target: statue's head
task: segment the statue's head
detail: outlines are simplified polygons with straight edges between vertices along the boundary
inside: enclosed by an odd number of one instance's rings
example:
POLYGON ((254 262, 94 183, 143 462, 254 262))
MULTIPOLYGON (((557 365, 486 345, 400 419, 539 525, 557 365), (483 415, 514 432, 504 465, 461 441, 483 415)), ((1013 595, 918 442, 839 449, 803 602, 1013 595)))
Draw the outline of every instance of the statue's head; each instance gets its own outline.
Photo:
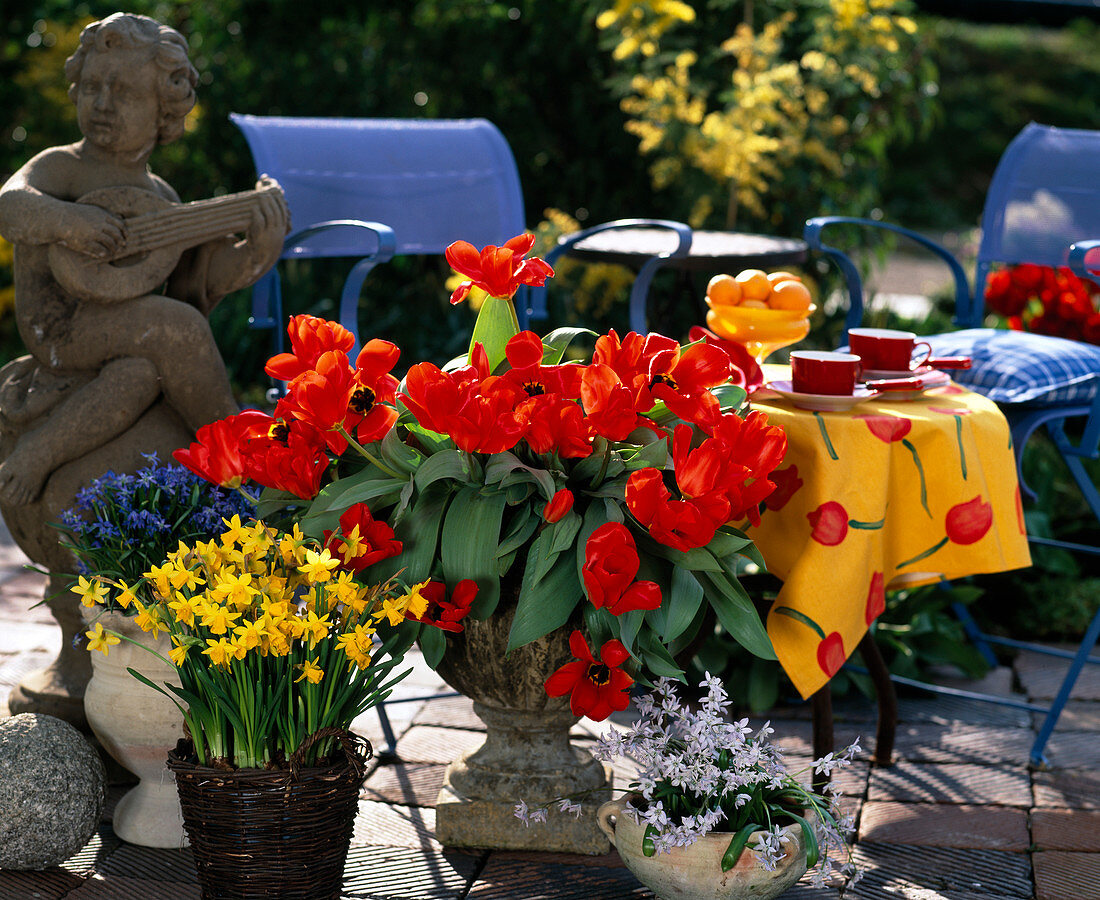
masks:
POLYGON ((118 50, 146 50, 157 72, 156 88, 160 106, 157 143, 169 143, 182 135, 186 116, 196 102, 195 87, 198 81, 198 74, 188 57, 186 40, 179 32, 146 16, 124 13, 116 13, 89 25, 82 31, 78 48, 65 64, 65 74, 70 83, 68 95, 76 103, 79 83, 85 62, 91 53, 108 53, 118 50))

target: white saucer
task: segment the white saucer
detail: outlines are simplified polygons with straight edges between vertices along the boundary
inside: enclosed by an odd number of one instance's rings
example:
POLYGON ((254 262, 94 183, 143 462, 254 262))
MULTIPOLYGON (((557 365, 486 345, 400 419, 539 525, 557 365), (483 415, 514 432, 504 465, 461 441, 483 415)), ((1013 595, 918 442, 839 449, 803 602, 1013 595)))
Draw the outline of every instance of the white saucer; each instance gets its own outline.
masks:
POLYGON ((767 382, 764 387, 787 399, 798 408, 816 411, 844 411, 866 400, 882 396, 882 392, 874 391, 857 384, 852 395, 825 395, 793 392, 791 380, 781 380, 767 382))

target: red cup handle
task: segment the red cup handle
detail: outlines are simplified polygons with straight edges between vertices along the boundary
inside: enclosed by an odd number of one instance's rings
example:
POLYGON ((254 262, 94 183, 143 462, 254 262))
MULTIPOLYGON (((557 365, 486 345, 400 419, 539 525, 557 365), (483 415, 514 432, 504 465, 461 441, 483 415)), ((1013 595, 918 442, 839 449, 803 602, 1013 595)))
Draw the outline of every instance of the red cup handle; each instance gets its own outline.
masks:
POLYGON ((915 365, 911 365, 911 369, 918 369, 926 365, 931 357, 932 352, 932 348, 930 344, 926 342, 916 342, 914 345, 914 350, 919 347, 926 347, 926 352, 924 357, 920 362, 915 365))

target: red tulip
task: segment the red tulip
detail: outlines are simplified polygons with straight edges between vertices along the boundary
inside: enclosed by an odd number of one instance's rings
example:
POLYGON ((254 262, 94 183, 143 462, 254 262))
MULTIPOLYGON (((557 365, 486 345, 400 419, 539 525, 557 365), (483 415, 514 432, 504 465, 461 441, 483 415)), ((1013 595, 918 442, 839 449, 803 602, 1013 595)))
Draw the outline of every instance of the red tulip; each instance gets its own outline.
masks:
POLYGON ((386 522, 375 520, 368 506, 364 503, 356 503, 347 509, 339 518, 339 532, 324 531, 325 547, 337 552, 347 570, 358 572, 381 560, 397 555, 402 552, 403 544, 394 537, 394 531, 386 522))
POLYGON ((993 518, 992 506, 988 503, 983 502, 981 496, 977 495, 972 500, 956 505, 948 511, 945 521, 945 530, 949 539, 954 543, 965 545, 973 544, 985 536, 991 527, 993 518))
POLYGON ((176 461, 206 480, 223 487, 238 488, 245 477, 245 467, 241 452, 242 445, 248 438, 266 434, 274 419, 254 409, 204 425, 198 429, 195 441, 188 447, 175 450, 172 455, 176 461))
POLYGON ((849 519, 847 512, 839 502, 833 501, 827 501, 811 512, 806 514, 812 529, 811 538, 826 546, 833 546, 841 544, 847 535, 849 519))
POLYGON ((445 251, 447 262, 454 270, 470 279, 462 283, 451 295, 450 302, 455 305, 465 299, 474 285, 494 297, 511 298, 521 285, 539 286, 545 283, 545 279, 553 275, 553 269, 542 260, 536 257, 529 259, 522 258, 533 248, 535 239, 533 234, 522 234, 507 241, 502 248, 491 244, 479 252, 467 241, 457 241, 448 246, 445 251))
POLYGON ((601 649, 599 662, 594 658, 581 632, 574 629, 569 641, 571 651, 576 659, 562 666, 546 680, 545 689, 548 696, 555 697, 570 694, 570 708, 574 715, 588 717, 598 721, 605 720, 612 712, 624 710, 630 703, 628 691, 634 680, 620 668, 630 655, 622 643, 614 639, 607 641, 601 649))
POLYGON ((446 586, 442 582, 431 581, 421 587, 421 593, 428 601, 429 605, 423 616, 418 619, 407 611, 405 617, 454 633, 461 633, 464 629, 463 620, 468 614, 478 591, 478 584, 470 579, 462 579, 455 587, 449 601, 446 596, 446 586))
POLYGON ((340 350, 346 354, 350 352, 355 342, 354 335, 336 322, 328 321, 312 315, 299 315, 291 318, 287 330, 291 345, 291 352, 279 354, 269 359, 265 367, 265 372, 272 377, 288 382, 304 372, 313 369, 322 353, 331 350, 340 350))
POLYGON ((655 609, 660 606, 662 597, 659 586, 652 581, 634 582, 640 563, 635 543, 626 526, 617 522, 608 522, 596 529, 585 544, 585 561, 581 569, 586 593, 596 609, 606 607, 614 616, 638 609, 655 609))
POLYGON ((832 632, 819 643, 817 650, 817 659, 819 666, 830 679, 840 670, 847 658, 842 637, 839 632, 832 632))
POLYGON ((570 490, 562 488, 558 490, 544 508, 542 514, 545 521, 551 524, 558 522, 572 509, 574 502, 574 495, 570 490))

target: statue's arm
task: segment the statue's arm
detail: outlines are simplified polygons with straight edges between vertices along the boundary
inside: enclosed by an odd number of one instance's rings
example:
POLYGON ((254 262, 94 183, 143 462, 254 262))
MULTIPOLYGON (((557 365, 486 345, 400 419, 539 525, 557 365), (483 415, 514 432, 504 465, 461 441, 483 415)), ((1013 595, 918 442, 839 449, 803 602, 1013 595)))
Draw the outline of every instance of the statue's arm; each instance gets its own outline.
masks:
MULTIPOLYGON (((262 191, 253 210, 251 222, 243 240, 234 243, 222 242, 215 244, 211 251, 207 273, 207 289, 211 294, 223 296, 251 285, 276 263, 282 250, 284 239, 290 228, 289 211, 282 193, 276 186, 274 190, 262 191)), ((273 183, 268 179, 262 179, 256 184, 257 189, 271 187, 273 183)))
POLYGON ((0 234, 13 244, 60 244, 95 257, 105 257, 115 252, 125 242, 125 225, 123 220, 101 208, 64 199, 72 182, 71 167, 79 164, 65 148, 52 148, 31 159, 0 187, 0 234))

